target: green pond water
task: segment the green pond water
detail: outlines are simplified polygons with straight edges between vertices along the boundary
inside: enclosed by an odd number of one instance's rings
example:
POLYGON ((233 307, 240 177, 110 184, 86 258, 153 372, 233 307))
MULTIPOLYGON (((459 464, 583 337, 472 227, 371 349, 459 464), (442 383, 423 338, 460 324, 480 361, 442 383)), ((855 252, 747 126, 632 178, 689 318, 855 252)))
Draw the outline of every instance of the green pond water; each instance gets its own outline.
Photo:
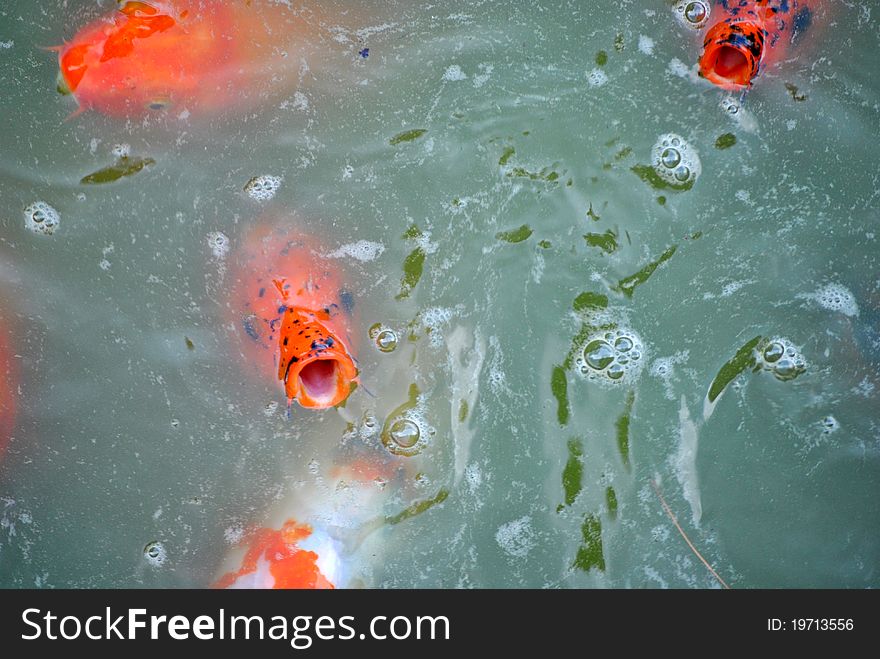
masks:
POLYGON ((76 102, 56 92, 57 59, 40 48, 57 44, 116 4, 110 1, 12 2, 0 6, 0 309, 18 369, 16 421, 0 470, 0 587, 205 587, 235 562, 236 545, 249 529, 304 517, 334 537, 348 585, 375 587, 721 587, 684 541, 671 516, 722 580, 732 587, 877 587, 880 583, 880 184, 878 176, 880 85, 863 57, 878 50, 878 8, 871 3, 835 3, 790 58, 765 73, 741 103, 693 75, 701 40, 665 2, 458 2, 323 3, 332 17, 321 56, 307 63, 304 83, 257 109, 208 123, 167 114, 133 122, 89 112, 67 120, 76 102), (283 392, 244 361, 229 288, 244 234, 267 212, 318 238, 353 293, 360 386, 340 411, 286 410, 283 392), (61 216, 52 236, 29 231, 23 210, 41 200, 61 216), (350 483, 333 470, 357 458, 393 474, 350 483), (420 433, 414 451, 394 451, 388 433, 401 418, 420 433), (658 175, 652 160, 672 145, 667 162, 690 165, 682 185, 658 175), (243 190, 256 175, 280 177, 275 198, 259 202, 243 190), (395 331, 398 347, 385 353, 376 345, 376 323, 395 331))

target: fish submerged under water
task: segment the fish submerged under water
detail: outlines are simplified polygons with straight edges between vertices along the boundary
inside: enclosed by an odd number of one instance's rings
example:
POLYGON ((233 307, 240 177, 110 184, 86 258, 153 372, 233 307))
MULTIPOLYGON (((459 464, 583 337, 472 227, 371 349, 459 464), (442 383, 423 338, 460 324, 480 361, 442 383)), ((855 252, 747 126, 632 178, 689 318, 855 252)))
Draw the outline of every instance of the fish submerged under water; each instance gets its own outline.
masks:
POLYGON ((337 550, 334 541, 323 533, 316 533, 311 526, 288 519, 279 530, 262 528, 253 534, 250 544, 238 570, 225 573, 214 585, 217 589, 333 589, 341 577, 337 550))
POLYGON ((700 75, 719 87, 730 90, 744 90, 749 88, 757 76, 769 65, 785 58, 791 46, 797 43, 813 22, 819 0, 721 0, 713 15, 718 18, 708 29, 705 35, 703 49, 699 62, 700 75))
POLYGON ((322 409, 336 406, 345 400, 352 391, 358 372, 351 348, 351 323, 354 311, 352 294, 343 287, 343 278, 336 263, 323 258, 318 244, 285 224, 263 223, 247 235, 239 259, 240 268, 234 276, 233 303, 236 323, 240 328, 248 360, 257 363, 262 371, 282 382, 288 401, 297 401, 302 407, 322 409))
POLYGON ((265 98, 287 92, 297 83, 300 65, 291 64, 311 51, 321 38, 320 21, 311 13, 293 10, 280 4, 261 2, 206 0, 127 0, 111 13, 81 28, 70 41, 55 49, 59 54, 59 90, 70 92, 77 100, 81 111, 93 109, 106 115, 131 118, 170 109, 180 116, 220 114, 230 108, 251 108, 265 98))

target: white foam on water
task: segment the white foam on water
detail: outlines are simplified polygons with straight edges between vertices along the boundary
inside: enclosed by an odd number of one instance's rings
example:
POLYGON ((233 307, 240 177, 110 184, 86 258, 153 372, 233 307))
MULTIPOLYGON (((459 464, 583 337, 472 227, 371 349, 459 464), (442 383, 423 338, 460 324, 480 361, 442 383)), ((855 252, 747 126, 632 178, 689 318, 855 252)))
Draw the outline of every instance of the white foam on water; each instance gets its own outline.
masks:
POLYGON ((535 543, 535 534, 532 528, 531 517, 527 515, 518 519, 505 523, 498 528, 495 535, 496 542, 507 554, 513 557, 520 558, 526 557, 533 548, 535 543))
POLYGON ((443 75, 443 80, 451 82, 454 81, 459 81, 466 80, 468 76, 465 74, 459 65, 450 65, 446 70, 443 75))
POLYGON ((698 527, 702 516, 702 511, 697 469, 698 434, 696 425, 691 419, 684 394, 680 398, 679 421, 680 427, 679 446, 675 460, 676 476, 682 488, 684 497, 691 507, 693 523, 698 527))
POLYGON ((335 250, 324 255, 327 258, 341 258, 350 257, 362 262, 367 262, 372 261, 379 257, 386 249, 382 243, 364 240, 361 240, 356 242, 343 245, 335 250))

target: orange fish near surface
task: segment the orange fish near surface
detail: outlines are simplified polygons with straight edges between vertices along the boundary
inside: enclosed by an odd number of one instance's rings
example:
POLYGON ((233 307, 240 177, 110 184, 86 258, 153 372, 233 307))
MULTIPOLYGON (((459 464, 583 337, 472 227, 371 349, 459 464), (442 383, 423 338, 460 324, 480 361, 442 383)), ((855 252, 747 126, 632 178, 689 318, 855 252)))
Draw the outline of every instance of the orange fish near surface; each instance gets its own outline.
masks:
POLYGON ((280 530, 262 528, 253 535, 248 549, 238 570, 224 575, 214 584, 214 588, 299 589, 332 589, 336 586, 329 579, 334 578, 337 570, 334 552, 325 547, 303 548, 307 544, 315 542, 311 527, 288 519, 280 530), (320 554, 312 549, 323 550, 320 554))
POLYGON ((121 0, 118 10, 82 28, 71 41, 58 48, 60 72, 64 87, 74 95, 82 110, 93 109, 111 116, 134 117, 167 109, 180 113, 216 115, 230 107, 251 106, 275 90, 287 91, 300 66, 289 55, 305 53, 316 32, 315 24, 281 4, 244 0, 121 0), (286 47, 296 49, 296 53, 284 51, 286 47))
POLYGON ((814 9, 820 0, 721 0, 715 10, 722 15, 708 30, 704 39, 704 48, 699 62, 700 74, 712 83, 729 90, 747 89, 766 66, 784 58, 788 50, 814 21, 814 9))
POLYGON ((241 267, 235 280, 234 306, 248 358, 282 383, 288 398, 307 408, 328 408, 343 402, 351 392, 357 376, 357 368, 350 349, 350 326, 353 310, 353 297, 344 287, 335 263, 321 257, 320 247, 304 236, 283 225, 265 225, 254 230, 246 239, 239 261, 241 267))
POLYGON ((2 459, 14 427, 17 403, 16 392, 17 370, 14 360, 7 330, 1 318, 0 320, 0 459, 2 459))

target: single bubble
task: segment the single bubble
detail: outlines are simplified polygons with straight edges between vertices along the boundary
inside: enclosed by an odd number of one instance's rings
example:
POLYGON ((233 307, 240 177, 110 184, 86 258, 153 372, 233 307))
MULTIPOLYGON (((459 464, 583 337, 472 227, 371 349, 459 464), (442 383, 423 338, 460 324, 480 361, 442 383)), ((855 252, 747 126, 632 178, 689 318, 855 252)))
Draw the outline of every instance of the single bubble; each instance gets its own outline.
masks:
POLYGON ((684 13, 685 17, 690 23, 699 24, 705 20, 708 14, 706 6, 701 2, 690 2, 685 8, 684 13))
POLYGON ((671 169, 677 166, 681 160, 681 156, 678 150, 673 148, 666 148, 661 154, 661 163, 666 167, 671 169))
POLYGON ((230 251, 230 242, 228 237, 222 232, 212 232, 207 235, 207 242, 215 258, 222 259, 230 251))
POLYGON ((370 414, 366 414, 363 419, 363 427, 369 431, 374 430, 377 426, 377 421, 376 417, 370 414))
POLYGON ((631 350, 634 346, 633 342, 630 338, 625 336, 621 336, 616 339, 614 346, 618 351, 623 352, 627 352, 631 350))
POLYGON ((618 364, 625 365, 629 363, 629 357, 625 354, 617 356, 617 362, 618 364))
POLYGON ((380 331, 376 337, 375 342, 379 350, 384 353, 391 353, 397 346, 398 342, 398 338, 396 334, 393 330, 387 328, 380 331))
POLYGON ((420 430, 418 425, 410 419, 406 418, 396 420, 392 425, 389 432, 392 440, 396 444, 402 448, 407 449, 414 447, 420 438, 420 430))
POLYGON ((763 354, 764 360, 769 363, 775 363, 785 354, 785 348, 781 343, 773 341, 764 349, 763 354))
POLYGON ((676 136, 671 138, 670 143, 671 145, 676 147, 680 146, 681 142, 681 139, 676 136))
POLYGON ((584 352, 586 364, 591 368, 595 370, 602 370, 609 366, 614 360, 614 352, 607 342, 601 340, 597 340, 590 343, 585 347, 584 352))
POLYGON ((630 358, 634 361, 635 361, 639 360, 641 356, 641 352, 638 349, 634 349, 630 354, 630 358))
POLYGON ((674 172, 674 176, 677 181, 681 182, 685 182, 689 179, 690 175, 690 169, 686 166, 682 164, 677 167, 674 172))
POLYGON ((167 553, 162 543, 156 541, 148 543, 144 548, 143 553, 148 563, 149 563, 155 567, 161 566, 167 559, 167 553))
POLYGON ((794 347, 792 346, 788 346, 785 352, 786 352, 786 356, 794 358, 797 353, 794 347))
POLYGON ((626 370, 622 365, 618 363, 614 363, 607 369, 606 373, 609 379, 614 380, 618 380, 622 378, 625 374, 626 370))

